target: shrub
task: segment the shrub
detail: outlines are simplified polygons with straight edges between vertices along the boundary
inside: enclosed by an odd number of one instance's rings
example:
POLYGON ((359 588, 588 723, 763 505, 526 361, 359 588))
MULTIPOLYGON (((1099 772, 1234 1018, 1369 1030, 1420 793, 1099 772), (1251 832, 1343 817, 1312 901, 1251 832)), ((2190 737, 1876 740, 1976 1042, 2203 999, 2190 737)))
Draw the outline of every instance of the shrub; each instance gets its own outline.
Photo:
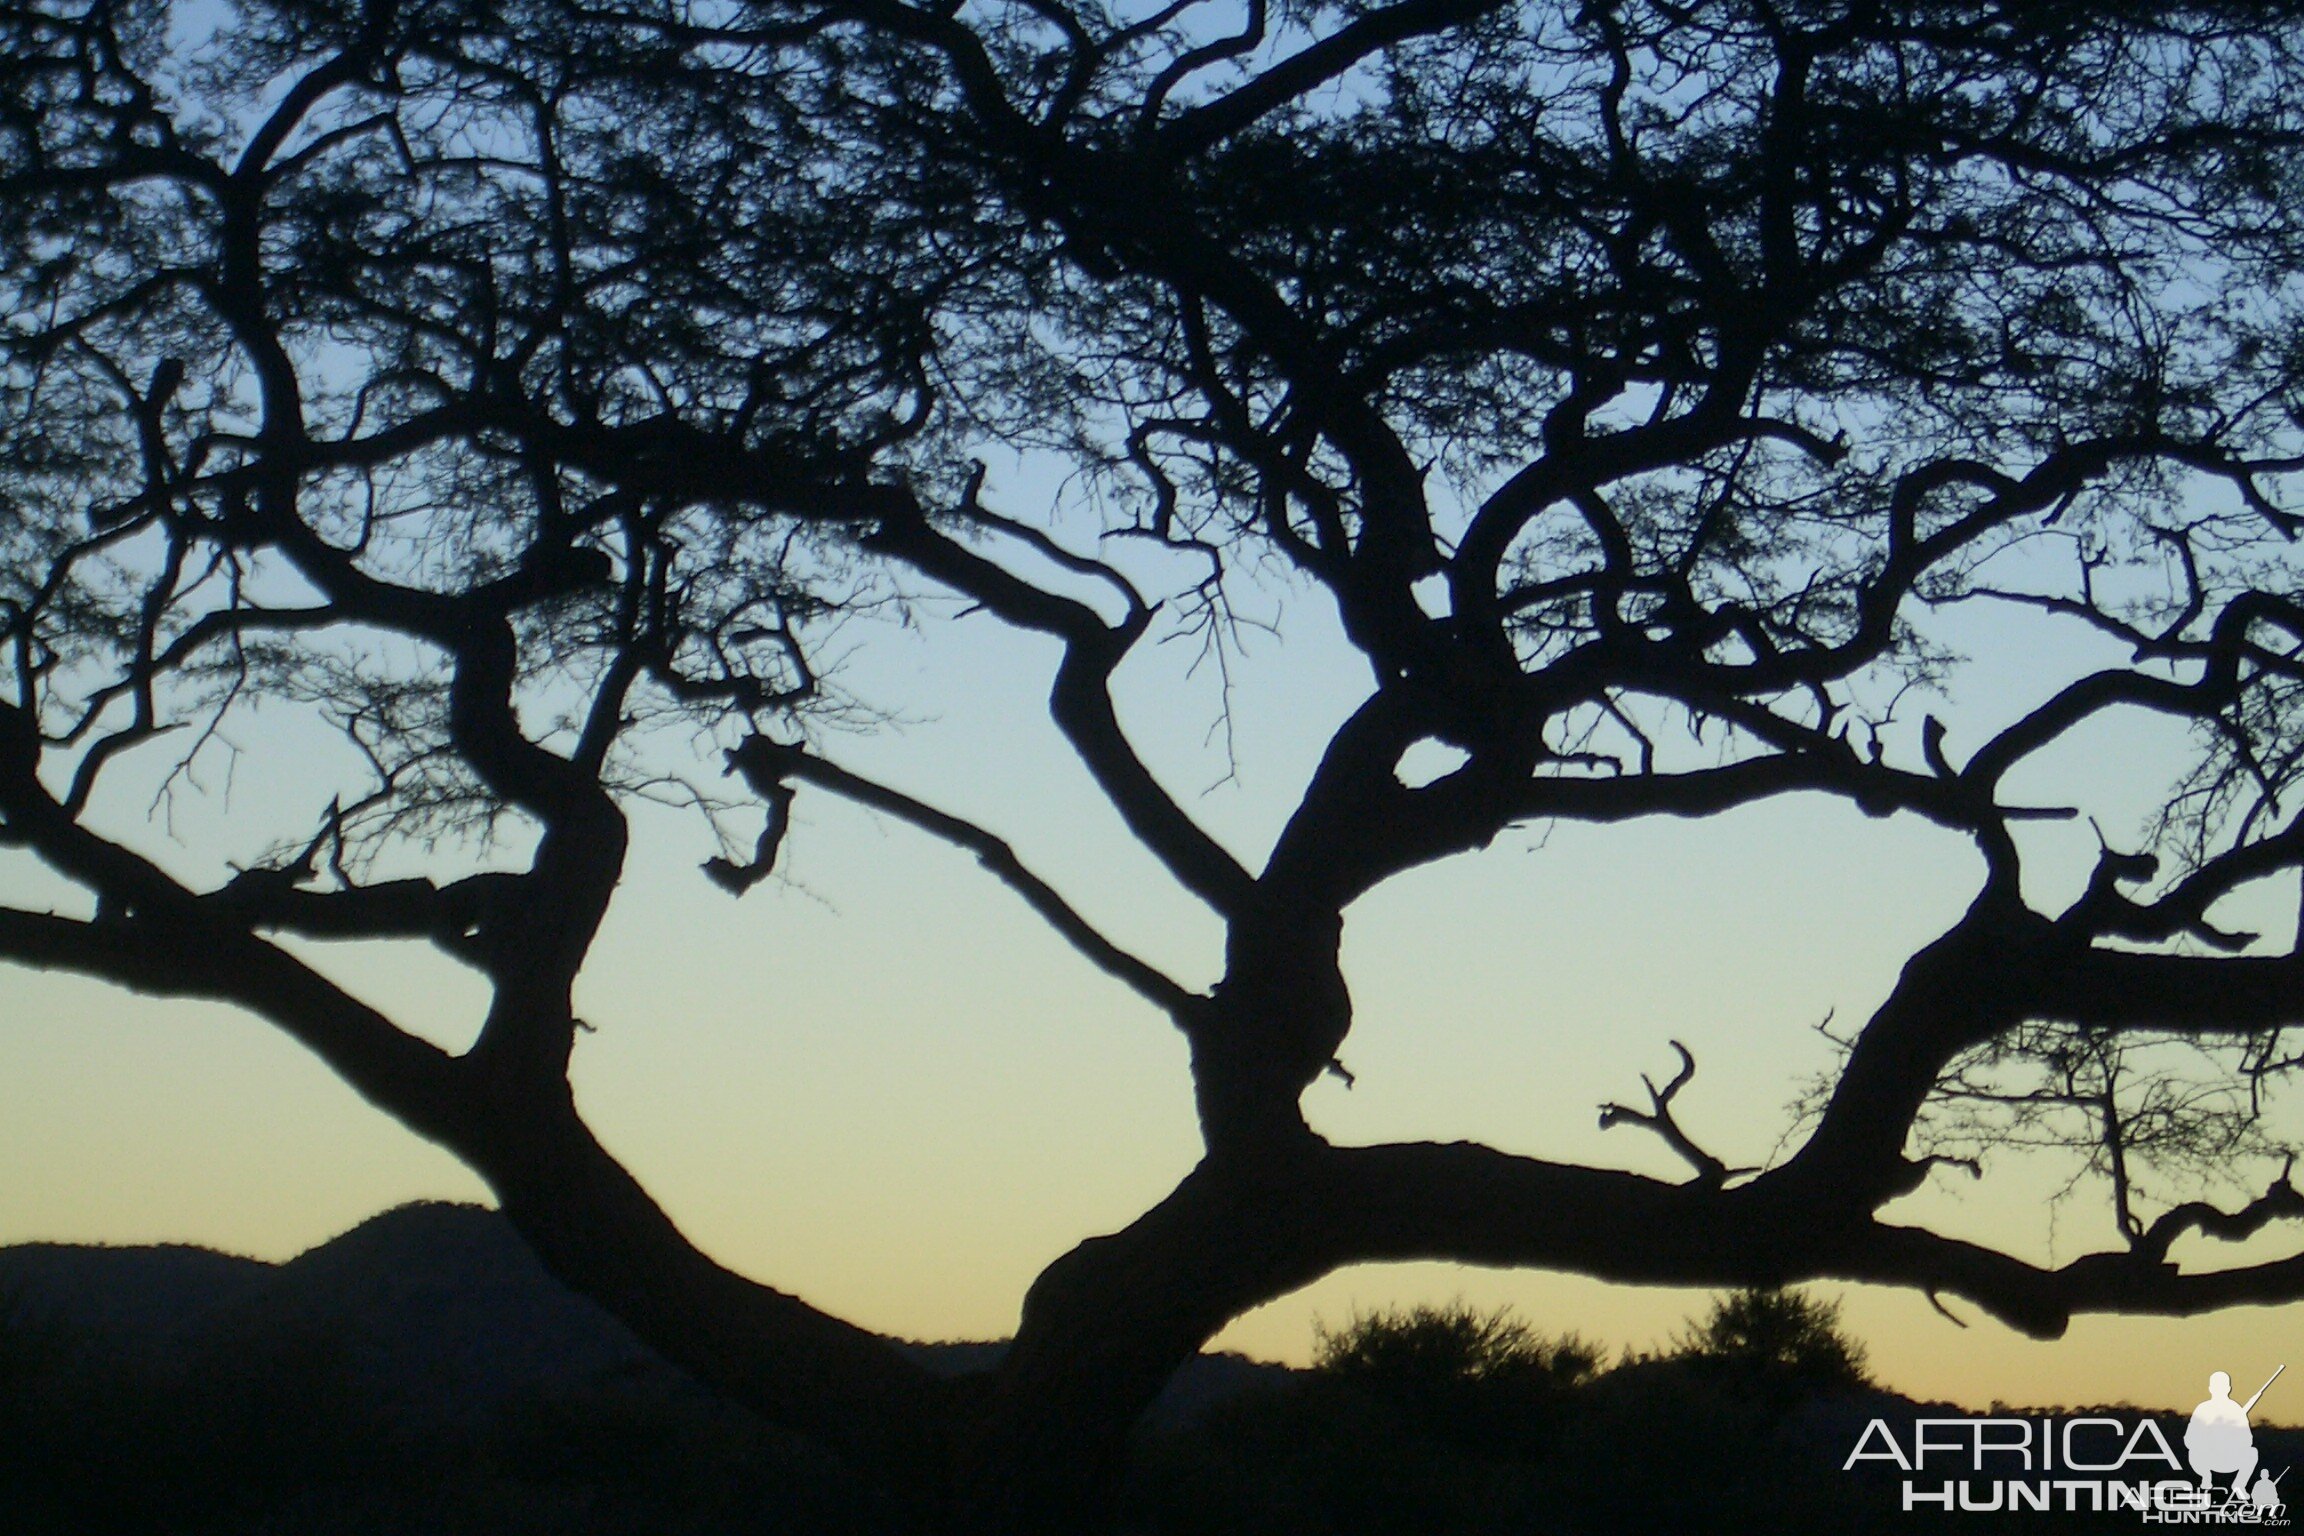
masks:
POLYGON ((1504 1309, 1484 1313, 1460 1301, 1444 1307, 1425 1306, 1357 1315, 1340 1331, 1316 1330, 1315 1368, 1324 1378, 1381 1401, 1417 1429, 1481 1455, 1523 1454, 1549 1440, 1568 1395, 1595 1378, 1601 1357, 1598 1347, 1574 1335, 1547 1336, 1504 1309))
POLYGON ((1426 1305, 1357 1315, 1339 1332, 1315 1324, 1315 1368, 1330 1375, 1379 1387, 1396 1382, 1525 1382, 1563 1391, 1594 1378, 1601 1356, 1598 1347, 1572 1334, 1549 1338, 1505 1309, 1484 1313, 1459 1300, 1444 1307, 1426 1305))
POLYGON ((1718 1361, 1766 1376, 1788 1379, 1807 1387, 1861 1387, 1869 1384, 1865 1349, 1841 1328, 1838 1304, 1793 1289, 1738 1289, 1715 1299, 1708 1314, 1676 1340, 1672 1353, 1677 1357, 1718 1361))

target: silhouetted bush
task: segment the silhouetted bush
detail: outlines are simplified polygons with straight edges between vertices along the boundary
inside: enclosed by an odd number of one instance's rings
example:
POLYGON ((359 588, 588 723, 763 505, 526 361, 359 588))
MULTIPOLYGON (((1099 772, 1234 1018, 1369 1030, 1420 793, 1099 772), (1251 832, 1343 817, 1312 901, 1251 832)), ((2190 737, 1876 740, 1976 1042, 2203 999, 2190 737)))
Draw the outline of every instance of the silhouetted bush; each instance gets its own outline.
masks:
POLYGON ((1380 1399, 1438 1437, 1479 1453, 1496 1454, 1535 1448, 1552 1430, 1568 1393, 1594 1379, 1602 1356, 1598 1347, 1574 1335, 1547 1336, 1503 1309, 1483 1313, 1460 1301, 1443 1307, 1428 1306, 1358 1315, 1339 1332, 1316 1331, 1315 1368, 1321 1374, 1380 1399))
POLYGON ((1706 1531, 1839 1532, 1876 1529, 1882 1505, 1785 1429, 1798 1405, 1864 1386, 1863 1349, 1842 1332, 1834 1306, 1794 1291, 1723 1295, 1664 1352, 1602 1371, 1599 1349, 1574 1335, 1550 1335, 1505 1311, 1483 1312, 1462 1304, 1365 1315, 1317 1338, 1315 1368, 1293 1389, 1227 1403, 1191 1429, 1144 1443, 1128 1506, 1131 1532, 1181 1536, 1518 1536, 1536 1532, 1706 1531))
POLYGON ((1839 1305, 1790 1289, 1743 1289, 1715 1298, 1708 1314, 1677 1339, 1674 1355, 1716 1361, 1767 1375, 1788 1378, 1810 1389, 1859 1388, 1869 1385, 1865 1347, 1849 1337, 1839 1323, 1839 1305))
POLYGON ((1444 1307, 1425 1306, 1359 1315, 1335 1333, 1316 1323, 1315 1369, 1382 1389, 1410 1383, 1489 1383, 1523 1385, 1553 1392, 1592 1380, 1602 1355, 1598 1347, 1573 1334, 1550 1338, 1504 1309, 1483 1313, 1460 1301, 1444 1307))

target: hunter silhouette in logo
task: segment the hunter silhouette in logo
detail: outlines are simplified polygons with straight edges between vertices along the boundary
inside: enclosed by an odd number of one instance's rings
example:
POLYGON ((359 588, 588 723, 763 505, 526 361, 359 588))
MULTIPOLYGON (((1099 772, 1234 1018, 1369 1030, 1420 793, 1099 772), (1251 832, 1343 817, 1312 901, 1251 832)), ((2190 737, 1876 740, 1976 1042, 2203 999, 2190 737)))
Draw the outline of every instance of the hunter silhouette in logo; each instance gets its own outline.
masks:
POLYGON ((2259 1470, 2251 1498, 2254 1509, 2261 1517, 2270 1518, 2278 1515, 2284 1507, 2277 1491, 2278 1482, 2286 1476, 2285 1468, 2278 1478, 2263 1470, 2259 1470))
POLYGON ((2193 1410, 2184 1438, 2190 1468, 2200 1477, 2203 1493, 2211 1490, 2216 1474, 2232 1474, 2230 1498, 2236 1502, 2249 1497, 2249 1478, 2257 1469, 2258 1456, 2248 1414, 2285 1368, 2283 1363, 2245 1404, 2233 1402, 2229 1374, 2218 1370, 2209 1377, 2209 1397, 2193 1410))

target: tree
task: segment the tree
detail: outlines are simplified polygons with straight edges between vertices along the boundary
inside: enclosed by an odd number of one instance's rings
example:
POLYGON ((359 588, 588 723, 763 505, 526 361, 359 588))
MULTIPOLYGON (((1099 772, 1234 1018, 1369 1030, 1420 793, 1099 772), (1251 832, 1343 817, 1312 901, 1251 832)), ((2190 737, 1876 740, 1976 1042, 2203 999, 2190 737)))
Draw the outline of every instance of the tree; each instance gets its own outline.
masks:
POLYGON ((1355 1316, 1339 1331, 1320 1330, 1315 1355, 1315 1368, 1332 1375, 1381 1383, 1399 1381, 1413 1391, 1416 1383, 1435 1381, 1513 1381, 1524 1377, 1554 1391, 1589 1381, 1597 1371, 1601 1352, 1574 1334, 1550 1339, 1506 1310, 1485 1313, 1459 1302, 1444 1307, 1418 1306, 1398 1312, 1382 1311, 1355 1316))
POLYGON ((1683 1357, 1724 1362, 1761 1376, 1830 1387, 1863 1386, 1867 1381, 1864 1345, 1848 1337, 1840 1324, 1837 1305, 1794 1290, 1744 1289, 1715 1299, 1707 1315, 1678 1340, 1675 1353, 1683 1357))
POLYGON ((1314 1368, 1322 1377, 1345 1384, 1397 1409, 1403 1421, 1474 1448, 1506 1452, 1554 1432, 1574 1393, 1598 1377, 1602 1351, 1576 1334, 1548 1337, 1504 1309, 1486 1314, 1459 1301, 1444 1307, 1426 1306, 1356 1315, 1339 1331, 1317 1331, 1314 1368))
POLYGON ((1766 1286, 1825 1276, 1949 1292, 2039 1336, 2087 1309, 2175 1313, 2304 1295, 2304 1257, 2198 1270, 2169 1261, 2179 1237, 2245 1238, 2304 1207, 2285 1171, 2236 1209, 2186 1197, 2197 1161, 2279 1151, 2259 1112, 2304 999, 2304 949, 2232 930, 2228 905, 2300 870, 2297 562, 2300 37, 2289 8, 1968 3, 1504 6, 1483 0, 1112 10, 1084 5, 386 3, 359 10, 267 0, 188 56, 156 3, 57 1, 5 12, 0 179, 7 294, 0 833, 87 893, 80 912, 0 912, 0 958, 246 1006, 307 1044, 364 1095, 478 1170, 547 1264, 724 1392, 834 1445, 952 1526, 1077 1529, 1106 1487, 1134 1414, 1226 1319, 1346 1263, 1425 1257, 1564 1268, 1627 1281, 1766 1286), (737 893, 771 869, 796 795, 841 794, 973 852, 1089 961, 1172 1018, 1189 1046, 1205 1159, 1144 1217, 1048 1266, 996 1371, 939 1383, 876 1338, 701 1255, 578 1119, 567 1084, 574 977, 621 873, 631 797, 718 766, 677 763, 675 722, 713 734, 765 820, 708 871, 737 893), (1690 1165, 1683 1183, 1451 1144, 1336 1146, 1310 1131, 1298 1100, 1338 1060, 1353 1018, 1338 949, 1347 907, 1386 880, 1536 822, 1703 816, 1794 793, 1925 820, 1976 849, 1978 894, 1855 1031, 1796 1148, 1767 1170, 1731 1169, 1674 1118, 1696 1063, 1602 1120, 1652 1130, 1690 1165), (1129 831, 1225 928, 1222 981, 1195 992, 1101 933, 990 829, 839 765, 839 731, 871 716, 820 677, 812 637, 927 586, 1058 645, 1050 715, 1129 831), (1262 579, 1318 594, 1367 663, 1367 688, 1260 859, 1234 852, 1145 765, 1113 705, 1114 670, 1163 632, 1228 645, 1235 597, 1262 579), (131 752, 176 752, 261 698, 324 715, 362 765, 313 828, 224 872, 180 869, 105 818, 105 784, 131 752), (2127 1244, 2050 1269, 1879 1214, 1942 1167, 2011 1137, 2067 1147, 2111 1189, 2127 1244), (2039 823, 2075 810, 2022 778, 2077 731, 2144 715, 2193 725, 2197 750, 2141 844, 2112 833, 2080 896, 2052 910, 2025 877, 2039 823), (450 1055, 335 988, 281 937, 428 941, 483 976, 494 999, 477 1044, 450 1055), (2035 698, 2011 723, 1946 723, 1947 613, 2017 608, 2110 641, 2102 666, 2024 655, 2035 698), (1065 454, 1111 516, 1095 546, 984 503, 984 445, 1065 454))

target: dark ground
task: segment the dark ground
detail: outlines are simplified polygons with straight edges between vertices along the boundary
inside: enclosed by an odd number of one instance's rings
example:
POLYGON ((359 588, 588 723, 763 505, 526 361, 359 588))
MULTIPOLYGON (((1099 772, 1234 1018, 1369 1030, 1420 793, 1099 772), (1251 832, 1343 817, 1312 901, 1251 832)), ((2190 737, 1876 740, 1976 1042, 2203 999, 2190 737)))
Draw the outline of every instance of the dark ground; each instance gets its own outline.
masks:
MULTIPOLYGON (((717 1402, 596 1309, 554 1284, 497 1216, 471 1207, 406 1206, 278 1267, 194 1248, 0 1248, 0 1531, 22 1536, 157 1533, 311 1536, 756 1536, 849 1536, 890 1526, 832 1458, 717 1402)), ((1189 1367, 1141 1427, 1121 1525, 1134 1536, 1483 1536, 1489 1533, 2135 1531, 2138 1515, 1906 1514, 1895 1469, 1840 1470, 1868 1419, 1882 1417, 1907 1447, 1914 1416, 1965 1411, 1703 1359, 1650 1359, 1569 1384, 1303 1372, 1215 1355, 1189 1367)), ((947 1369, 981 1368, 999 1345, 913 1346, 947 1369)), ((2304 1431, 2258 1431, 2269 1469, 2304 1460, 2304 1431)), ((2182 1423, 2162 1417, 2170 1442, 2180 1448, 2182 1423)))

